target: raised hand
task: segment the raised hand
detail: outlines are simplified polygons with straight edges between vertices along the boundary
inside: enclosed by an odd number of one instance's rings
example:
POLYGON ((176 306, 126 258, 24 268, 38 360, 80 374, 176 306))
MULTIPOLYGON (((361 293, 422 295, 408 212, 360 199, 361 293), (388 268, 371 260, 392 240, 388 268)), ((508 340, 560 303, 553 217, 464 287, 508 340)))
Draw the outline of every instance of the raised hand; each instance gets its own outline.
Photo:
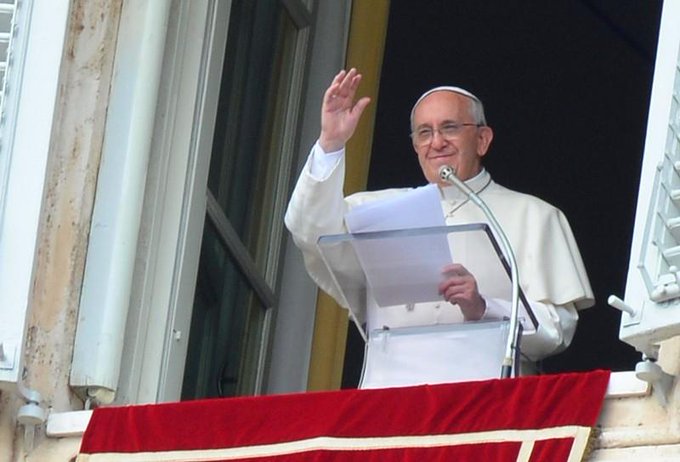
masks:
POLYGON ((364 96, 355 103, 354 98, 362 77, 353 67, 348 71, 342 70, 335 77, 324 95, 321 114, 321 133, 319 139, 320 147, 326 152, 332 152, 341 149, 351 137, 355 130, 361 115, 371 99, 364 96))
POLYGON ((476 280, 472 274, 462 265, 458 264, 453 264, 445 267, 443 271, 445 278, 443 282, 438 285, 439 292, 447 302, 459 305, 465 320, 480 320, 486 311, 486 302, 479 293, 476 280))

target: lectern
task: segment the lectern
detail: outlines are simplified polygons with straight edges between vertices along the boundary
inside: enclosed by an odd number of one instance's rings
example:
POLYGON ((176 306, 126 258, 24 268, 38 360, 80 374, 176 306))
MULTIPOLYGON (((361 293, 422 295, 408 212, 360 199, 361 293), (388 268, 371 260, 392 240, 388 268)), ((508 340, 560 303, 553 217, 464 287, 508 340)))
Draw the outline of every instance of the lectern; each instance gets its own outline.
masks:
MULTIPOLYGON (((360 388, 374 388, 467 381, 499 377, 510 325, 512 284, 509 267, 503 258, 498 244, 486 223, 321 236, 318 242, 319 249, 336 286, 335 299, 349 310, 366 343, 360 388), (462 264, 476 279, 479 291, 487 303, 487 313, 481 321, 467 322, 455 306, 458 316, 440 321, 437 312, 444 304, 450 314, 452 310, 437 292, 438 284, 444 279, 443 268, 453 263, 462 264), (400 311, 409 313, 405 321, 395 320, 393 313, 400 311)), ((520 332, 532 332, 539 326, 524 295, 520 292, 520 332)))

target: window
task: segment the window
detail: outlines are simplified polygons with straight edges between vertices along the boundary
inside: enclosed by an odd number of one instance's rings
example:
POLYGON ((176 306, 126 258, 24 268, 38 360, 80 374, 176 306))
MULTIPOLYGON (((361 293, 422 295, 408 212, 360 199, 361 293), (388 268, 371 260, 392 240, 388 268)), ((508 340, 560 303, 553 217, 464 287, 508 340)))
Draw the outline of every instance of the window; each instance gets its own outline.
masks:
MULTIPOLYGON (((295 132, 295 116, 299 102, 289 95, 300 73, 300 61, 296 59, 301 26, 309 21, 301 14, 303 24, 296 23, 290 10, 291 2, 284 3, 277 0, 246 1, 241 0, 232 2, 231 13, 208 181, 206 222, 203 235, 182 397, 228 396, 257 393, 262 385, 267 347, 271 328, 271 310, 275 308, 279 257, 281 253, 283 214, 288 186, 292 150, 290 144, 295 132)), ((307 11, 301 4, 297 11, 307 11)))

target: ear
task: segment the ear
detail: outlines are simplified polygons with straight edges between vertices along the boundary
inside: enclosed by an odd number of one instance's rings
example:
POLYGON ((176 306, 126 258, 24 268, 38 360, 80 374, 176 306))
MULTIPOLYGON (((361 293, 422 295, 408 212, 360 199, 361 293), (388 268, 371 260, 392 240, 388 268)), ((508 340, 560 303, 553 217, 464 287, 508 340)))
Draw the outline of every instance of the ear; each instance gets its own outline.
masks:
POLYGON ((488 126, 479 127, 478 134, 479 139, 478 144, 477 154, 480 158, 486 155, 489 149, 491 143, 493 139, 493 130, 488 126))

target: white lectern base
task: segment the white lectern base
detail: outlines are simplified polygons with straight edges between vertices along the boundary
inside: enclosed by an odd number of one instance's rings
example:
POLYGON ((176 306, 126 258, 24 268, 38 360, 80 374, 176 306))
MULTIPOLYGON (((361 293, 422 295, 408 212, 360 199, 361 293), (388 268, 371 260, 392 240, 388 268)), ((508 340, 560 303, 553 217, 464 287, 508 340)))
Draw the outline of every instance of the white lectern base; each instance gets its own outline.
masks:
POLYGON ((360 388, 381 388, 427 384, 448 383, 499 378, 509 330, 509 320, 485 321, 429 326, 422 326, 391 329, 381 329, 370 332, 366 348, 363 370, 360 388))

